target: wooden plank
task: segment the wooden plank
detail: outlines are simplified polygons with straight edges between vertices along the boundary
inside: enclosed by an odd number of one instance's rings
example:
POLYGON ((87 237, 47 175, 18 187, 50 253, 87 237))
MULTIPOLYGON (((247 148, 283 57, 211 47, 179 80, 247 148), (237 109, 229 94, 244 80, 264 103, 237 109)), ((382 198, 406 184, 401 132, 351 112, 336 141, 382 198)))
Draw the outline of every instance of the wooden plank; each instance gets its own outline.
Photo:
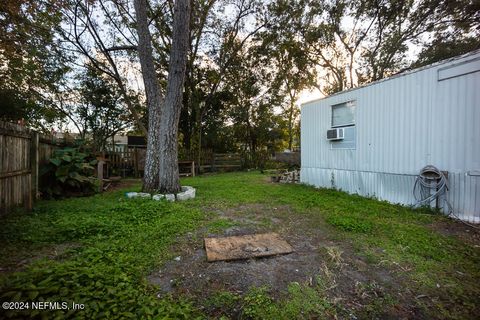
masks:
POLYGON ((30 169, 25 169, 21 170, 7 172, 4 172, 0 173, 0 179, 10 178, 13 177, 22 175, 29 174, 31 173, 30 169))
POLYGON ((238 236, 215 238, 204 238, 207 259, 209 262, 216 261, 225 261, 269 256, 281 254, 285 254, 293 252, 293 248, 276 233, 269 233, 265 234, 261 234, 238 236))
POLYGON ((179 170, 180 170, 180 171, 179 175, 182 176, 195 176, 195 166, 194 161, 188 161, 184 160, 182 161, 178 161, 179 170), (185 169, 183 168, 187 168, 189 169, 188 172, 181 172, 184 170, 182 170, 179 169, 185 169))
POLYGON ((190 177, 191 175, 191 173, 179 173, 179 176, 182 177, 190 177))
POLYGON ((186 164, 190 165, 195 161, 187 160, 180 160, 182 161, 178 161, 178 163, 179 165, 186 164))
POLYGON ((30 148, 30 159, 31 181, 31 197, 32 201, 37 200, 38 189, 39 183, 39 134, 36 132, 32 132, 30 148))
POLYGON ((241 160, 241 157, 215 157, 215 160, 218 161, 237 161, 241 160))
POLYGON ((133 152, 133 158, 132 156, 134 172, 134 177, 138 177, 137 162, 137 149, 138 148, 134 147, 133 152))
POLYGON ((99 182, 98 191, 99 193, 103 192, 104 174, 103 170, 104 168, 105 161, 102 160, 105 158, 97 158, 97 177, 99 182))
POLYGON ((214 167, 217 168, 238 168, 242 166, 239 164, 228 164, 230 165, 224 164, 215 164, 214 167))
POLYGON ((29 139, 30 137, 31 136, 27 133, 17 131, 7 130, 9 129, 0 128, 0 134, 4 136, 7 136, 16 138, 29 139))

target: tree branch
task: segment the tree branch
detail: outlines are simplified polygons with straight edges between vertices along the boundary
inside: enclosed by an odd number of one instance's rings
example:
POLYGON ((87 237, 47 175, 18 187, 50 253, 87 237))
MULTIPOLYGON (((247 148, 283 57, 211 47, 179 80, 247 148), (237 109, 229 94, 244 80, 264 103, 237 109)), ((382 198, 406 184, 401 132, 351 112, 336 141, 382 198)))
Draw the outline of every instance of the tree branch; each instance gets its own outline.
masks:
POLYGON ((135 51, 137 50, 137 46, 131 45, 123 45, 119 46, 113 46, 105 49, 106 52, 118 51, 129 50, 135 51))

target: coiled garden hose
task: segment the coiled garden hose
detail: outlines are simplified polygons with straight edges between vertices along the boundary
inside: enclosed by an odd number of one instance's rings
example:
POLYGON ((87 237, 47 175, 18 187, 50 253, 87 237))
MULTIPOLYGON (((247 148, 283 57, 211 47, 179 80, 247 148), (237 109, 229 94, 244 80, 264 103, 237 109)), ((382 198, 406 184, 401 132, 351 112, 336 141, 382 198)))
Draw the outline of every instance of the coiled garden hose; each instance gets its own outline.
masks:
POLYGON ((442 199, 448 212, 445 212, 450 216, 454 217, 469 226, 478 230, 479 227, 468 223, 460 219, 454 212, 453 208, 447 198, 447 194, 448 188, 446 175, 433 165, 428 165, 422 168, 414 184, 413 195, 416 201, 415 207, 430 206, 433 201, 438 199, 439 203, 442 199))

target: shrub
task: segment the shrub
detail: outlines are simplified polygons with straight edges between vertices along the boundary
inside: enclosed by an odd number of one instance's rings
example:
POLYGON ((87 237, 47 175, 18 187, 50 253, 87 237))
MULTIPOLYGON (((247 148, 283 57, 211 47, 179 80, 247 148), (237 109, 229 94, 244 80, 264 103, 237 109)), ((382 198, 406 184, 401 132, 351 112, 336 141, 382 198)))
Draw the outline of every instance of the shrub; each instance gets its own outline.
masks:
POLYGON ((40 189, 43 195, 48 198, 58 198, 68 196, 81 196, 95 194, 96 186, 94 175, 96 160, 86 154, 81 152, 76 148, 66 148, 56 150, 50 159, 48 164, 43 167, 41 171, 41 184, 40 189))

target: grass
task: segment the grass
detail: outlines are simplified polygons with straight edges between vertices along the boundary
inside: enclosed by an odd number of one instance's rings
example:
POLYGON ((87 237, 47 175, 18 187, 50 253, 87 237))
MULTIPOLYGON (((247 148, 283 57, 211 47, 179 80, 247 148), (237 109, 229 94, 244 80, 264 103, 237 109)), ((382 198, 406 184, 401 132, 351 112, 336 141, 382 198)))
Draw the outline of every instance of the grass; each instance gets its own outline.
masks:
MULTIPOLYGON (((172 256, 171 246, 185 233, 204 227, 211 232, 218 232, 235 225, 232 221, 220 218, 212 211, 237 207, 243 204, 288 205, 292 210, 292 214, 308 220, 312 233, 318 225, 327 225, 341 240, 353 244, 356 254, 364 257, 372 264, 404 270, 412 290, 443 297, 433 305, 422 306, 430 316, 442 318, 467 318, 478 309, 476 300, 480 294, 480 250, 454 237, 442 235, 428 226, 447 219, 429 212, 402 207, 333 190, 319 190, 303 185, 270 184, 265 182, 265 176, 255 173, 233 173, 184 179, 183 184, 197 187, 197 199, 182 203, 172 203, 143 200, 126 200, 120 191, 84 198, 39 202, 32 213, 14 213, 2 219, 0 262, 3 269, 22 269, 17 272, 0 272, 1 301, 63 301, 85 304, 85 310, 30 310, 5 312, 6 316, 18 318, 37 314, 49 318, 61 317, 96 318, 158 318, 185 319, 229 316, 258 319, 330 318, 342 312, 342 306, 329 300, 324 285, 307 286, 293 282, 282 299, 274 299, 266 288, 253 288, 244 297, 228 292, 219 292, 209 297, 166 296, 160 299, 156 297, 157 290, 146 282, 145 276, 172 256)), ((370 318, 381 313, 385 305, 392 304, 391 297, 383 296, 365 308, 363 316, 370 318)), ((344 253, 336 248, 326 248, 333 264, 342 265, 344 253)))
MULTIPOLYGON (((110 318, 168 316, 174 318, 190 318, 196 314, 188 301, 177 301, 172 304, 169 298, 158 301, 155 296, 155 290, 146 284, 144 277, 151 268, 170 255, 168 249, 176 237, 194 228, 206 216, 200 211, 175 204, 142 200, 125 200, 120 192, 86 198, 40 202, 32 214, 14 214, 2 221, 4 226, 1 240, 5 245, 2 249, 2 265, 6 264, 6 260, 16 260, 15 249, 21 247, 20 254, 32 253, 44 246, 53 246, 63 243, 76 243, 72 250, 63 253, 59 259, 52 260, 45 257, 36 260, 22 272, 2 277, 2 301, 62 301, 79 303, 88 306, 82 313, 83 318, 110 318)), ((16 317, 40 313, 52 317, 65 315, 63 310, 43 312, 27 310, 23 312, 7 312, 6 315, 16 317)), ((78 312, 70 309, 66 316, 79 316, 78 312)))

